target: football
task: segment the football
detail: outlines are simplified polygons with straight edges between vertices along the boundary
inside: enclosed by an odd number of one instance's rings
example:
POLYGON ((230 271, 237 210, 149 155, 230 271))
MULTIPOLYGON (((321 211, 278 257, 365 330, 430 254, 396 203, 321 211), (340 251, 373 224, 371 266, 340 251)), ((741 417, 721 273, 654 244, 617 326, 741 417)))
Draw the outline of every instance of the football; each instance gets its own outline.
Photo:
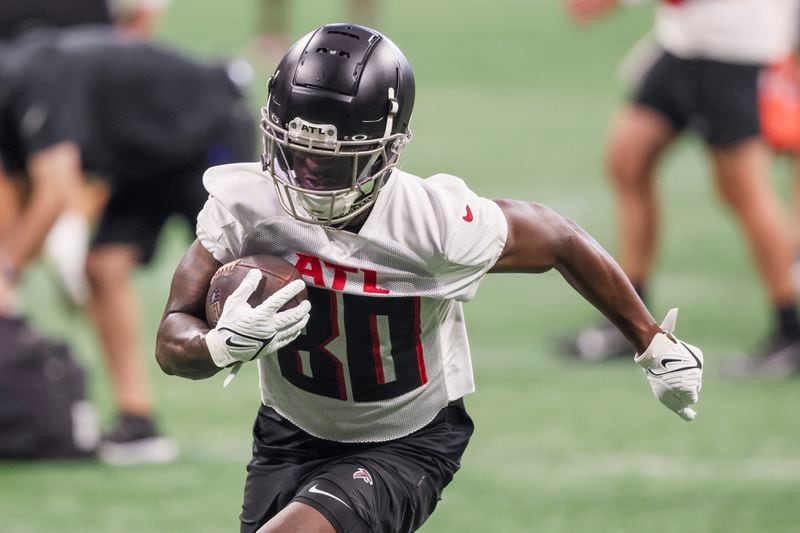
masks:
MULTIPOLYGON (((279 257, 267 255, 254 255, 239 258, 224 265, 218 269, 211 280, 206 300, 206 320, 210 327, 215 327, 227 299, 240 284, 244 278, 251 269, 259 269, 262 273, 262 277, 256 289, 247 301, 252 306, 256 306, 264 301, 271 295, 290 282, 301 278, 299 271, 290 263, 279 257)), ((282 309, 289 309, 297 305, 308 297, 305 289, 284 305, 282 309)))

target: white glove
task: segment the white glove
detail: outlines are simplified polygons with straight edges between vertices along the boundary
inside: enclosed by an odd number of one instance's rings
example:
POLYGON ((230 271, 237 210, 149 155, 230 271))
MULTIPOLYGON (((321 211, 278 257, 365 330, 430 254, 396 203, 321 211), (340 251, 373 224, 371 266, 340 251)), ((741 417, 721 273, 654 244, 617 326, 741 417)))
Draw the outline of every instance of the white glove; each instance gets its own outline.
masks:
POLYGON ((672 336, 677 318, 677 308, 673 308, 667 314, 661 326, 663 332, 655 335, 645 351, 635 356, 635 361, 643 368, 655 396, 666 406, 688 422, 696 418, 696 413, 690 406, 698 401, 702 383, 703 353, 699 348, 685 343, 672 336))
POLYGON ((252 307, 246 302, 260 282, 262 275, 259 269, 252 269, 226 301, 216 327, 206 334, 206 343, 214 363, 219 367, 226 367, 233 363, 250 361, 258 357, 273 353, 293 341, 302 331, 309 319, 310 303, 306 299, 295 307, 278 313, 280 308, 304 289, 303 280, 294 280, 277 291, 256 307, 252 307))

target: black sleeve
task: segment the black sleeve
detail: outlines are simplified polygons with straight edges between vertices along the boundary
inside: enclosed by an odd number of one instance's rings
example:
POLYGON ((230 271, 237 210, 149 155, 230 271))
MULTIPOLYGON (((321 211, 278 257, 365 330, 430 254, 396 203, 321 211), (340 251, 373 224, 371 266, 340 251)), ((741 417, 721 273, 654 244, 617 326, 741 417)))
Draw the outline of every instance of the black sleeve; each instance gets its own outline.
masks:
POLYGON ((111 18, 107 0, 1 0, 0 5, 0 38, 9 38, 35 27, 64 27, 85 24, 111 24, 111 18))
POLYGON ((48 61, 47 66, 25 80, 25 86, 9 108, 9 119, 11 128, 15 131, 20 150, 26 159, 36 152, 62 142, 72 141, 82 145, 86 136, 86 131, 90 124, 91 110, 88 106, 88 97, 86 78, 68 67, 67 62, 55 61, 48 61))

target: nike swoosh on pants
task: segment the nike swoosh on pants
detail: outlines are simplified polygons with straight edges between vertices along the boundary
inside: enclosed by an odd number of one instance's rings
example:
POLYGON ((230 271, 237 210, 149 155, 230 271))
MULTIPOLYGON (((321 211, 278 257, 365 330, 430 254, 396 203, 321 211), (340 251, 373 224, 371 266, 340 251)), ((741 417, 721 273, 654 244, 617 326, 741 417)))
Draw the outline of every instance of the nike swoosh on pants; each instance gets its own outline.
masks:
POLYGON ((336 500, 344 505, 349 509, 352 509, 346 502, 334 495, 328 492, 318 489, 316 484, 308 489, 309 493, 320 494, 331 498, 336 500))

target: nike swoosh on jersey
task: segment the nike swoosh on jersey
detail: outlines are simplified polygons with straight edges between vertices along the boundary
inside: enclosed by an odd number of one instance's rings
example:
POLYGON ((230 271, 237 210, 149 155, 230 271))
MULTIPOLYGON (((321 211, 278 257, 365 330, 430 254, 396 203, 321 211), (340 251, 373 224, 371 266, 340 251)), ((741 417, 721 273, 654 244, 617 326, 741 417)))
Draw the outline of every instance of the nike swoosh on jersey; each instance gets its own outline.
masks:
POLYGON ((472 222, 474 219, 472 211, 469 205, 466 205, 466 212, 465 216, 461 217, 467 222, 472 222))
POLYGON ((309 488, 307 492, 315 494, 320 494, 331 498, 345 505, 348 509, 352 509, 346 502, 334 495, 328 492, 318 489, 316 484, 309 488))

